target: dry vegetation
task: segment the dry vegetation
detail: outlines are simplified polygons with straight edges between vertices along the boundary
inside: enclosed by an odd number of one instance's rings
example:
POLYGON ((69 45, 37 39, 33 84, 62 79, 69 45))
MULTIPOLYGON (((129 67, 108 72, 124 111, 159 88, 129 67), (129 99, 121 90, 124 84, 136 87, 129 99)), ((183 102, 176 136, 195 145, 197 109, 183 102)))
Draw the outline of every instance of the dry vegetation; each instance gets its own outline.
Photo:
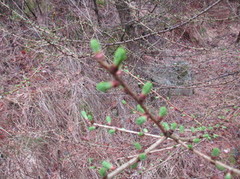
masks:
MULTIPOLYGON (((207 133, 213 136, 210 140, 205 138, 193 147, 210 156, 212 149, 216 147, 222 150, 218 160, 240 170, 240 77, 239 15, 240 3, 236 0, 224 0, 214 6, 183 26, 171 28, 186 21, 195 15, 199 13, 216 1, 208 0, 201 1, 193 0, 161 0, 156 1, 136 0, 127 3, 130 10, 133 24, 129 33, 124 34, 118 10, 115 6, 114 1, 100 0, 95 1, 87 0, 51 0, 47 1, 23 0, 14 1, 0 0, 0 56, 0 178, 25 178, 101 178, 98 172, 103 160, 111 162, 114 166, 118 167, 153 144, 157 140, 156 136, 148 136, 140 137, 132 132, 138 132, 142 129, 133 121, 140 115, 132 112, 136 107, 136 103, 119 88, 113 89, 107 93, 97 91, 95 85, 101 81, 106 81, 112 79, 92 58, 89 42, 92 38, 98 38, 102 44, 103 48, 107 55, 107 60, 111 62, 113 53, 120 43, 128 49, 128 58, 124 63, 124 70, 123 78, 135 92, 140 92, 140 84, 147 81, 145 69, 151 66, 159 67, 183 60, 189 62, 194 77, 192 83, 186 87, 194 89, 194 94, 190 96, 163 96, 160 91, 167 87, 155 83, 155 92, 147 98, 146 103, 150 110, 155 114, 160 106, 168 106, 169 112, 164 121, 170 123, 174 122, 185 127, 185 132, 175 131, 179 136, 184 137, 200 136, 207 133), (98 124, 108 125, 105 120, 106 116, 111 116, 113 120, 111 126, 122 128, 130 131, 118 131, 114 134, 109 134, 106 126, 100 127, 93 131, 88 130, 90 123, 82 117, 81 111, 85 111, 94 116, 94 120, 98 124), (196 128, 202 126, 214 128, 206 131, 191 132, 191 126, 196 128), (143 148, 140 152, 134 148, 133 142, 140 142, 143 148), (134 39, 150 33, 154 34, 131 42, 123 42, 129 39, 134 39), (154 33, 159 31, 166 31, 163 33, 154 33), (98 5, 97 11, 94 2, 98 5), (128 104, 123 104, 124 99, 128 104)), ((149 154, 147 160, 139 162, 136 169, 126 169, 115 178, 194 178, 203 179, 207 178, 218 179, 223 178, 227 171, 221 171, 207 161, 180 146, 170 140, 166 140, 149 154)), ((160 134, 160 130, 149 121, 144 126, 150 134, 156 135, 160 134)), ((240 177, 234 174, 235 179, 240 177)))

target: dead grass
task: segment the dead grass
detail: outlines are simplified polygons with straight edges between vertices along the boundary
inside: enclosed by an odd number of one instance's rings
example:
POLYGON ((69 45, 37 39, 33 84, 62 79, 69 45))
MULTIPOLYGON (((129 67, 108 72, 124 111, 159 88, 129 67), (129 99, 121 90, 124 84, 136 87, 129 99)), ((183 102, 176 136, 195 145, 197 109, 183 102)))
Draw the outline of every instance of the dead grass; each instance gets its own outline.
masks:
MULTIPOLYGON (((106 94, 96 91, 95 86, 98 82, 111 79, 89 55, 88 43, 94 33, 101 37, 103 42, 113 41, 113 37, 107 35, 92 26, 90 17, 94 16, 94 12, 90 10, 91 4, 87 4, 87 7, 79 6, 81 11, 71 4, 62 3, 63 9, 54 9, 58 6, 52 2, 54 7, 45 19, 49 22, 54 12, 60 13, 53 24, 60 27, 72 21, 64 19, 61 13, 67 14, 72 8, 75 14, 70 14, 79 21, 57 31, 50 40, 55 41, 55 45, 51 44, 44 40, 50 38, 49 34, 41 35, 40 30, 32 27, 23 20, 9 19, 7 15, 12 15, 8 10, 4 9, 5 15, 0 17, 4 23, 1 32, 0 53, 2 58, 0 62, 0 91, 1 95, 0 104, 0 178, 99 178, 98 170, 103 160, 107 160, 118 166, 128 161, 127 157, 138 153, 133 146, 133 142, 140 142, 145 149, 156 140, 145 136, 141 138, 132 134, 118 132, 113 135, 108 134, 106 129, 100 128, 92 132, 88 131, 89 123, 82 118, 81 111, 86 111, 94 116, 95 122, 105 124, 105 115, 110 115, 113 119, 112 125, 136 131, 140 131, 139 127, 135 125, 134 120, 138 115, 131 112, 136 104, 118 88, 106 94), (56 37, 65 37, 69 40, 56 40, 56 37), (124 105, 120 102, 124 99, 129 105, 124 105), (77 34, 80 40, 73 41, 77 34), (69 51, 73 52, 74 58, 69 51)), ((214 23, 206 22, 204 26, 209 41, 207 47, 211 50, 205 51, 199 51, 167 42, 160 47, 156 46, 155 52, 145 48, 145 53, 155 59, 154 53, 162 57, 154 61, 157 65, 166 64, 170 61, 178 61, 185 60, 190 63, 194 72, 195 95, 191 96, 172 97, 167 100, 206 126, 213 126, 220 123, 228 128, 217 128, 211 132, 221 137, 210 141, 204 140, 195 147, 208 155, 213 147, 218 147, 222 150, 221 160, 239 169, 239 154, 232 153, 235 149, 239 150, 240 137, 239 108, 239 73, 231 74, 240 70, 239 49, 233 43, 240 25, 235 21, 228 22, 228 20, 214 23), (233 156, 233 161, 229 160, 233 156)), ((151 154, 146 161, 140 162, 136 170, 128 169, 115 178, 205 178, 224 177, 224 172, 219 171, 213 166, 185 149, 179 147, 151 154)), ((166 121, 173 122, 183 125, 188 129, 198 126, 190 116, 185 116, 175 109, 168 105, 170 111, 166 121)), ((116 24, 112 23, 117 16, 112 4, 107 2, 106 8, 102 7, 103 14, 102 21, 102 29, 116 28, 116 24)), ((138 64, 146 64, 141 57, 141 52, 132 52, 137 59, 127 59, 130 61, 129 70, 135 75, 134 68, 141 68, 138 64)), ((153 112, 159 105, 168 104, 167 101, 149 98, 147 102, 153 112)), ((134 90, 139 91, 137 80, 125 74, 124 77, 134 90)), ((180 39, 171 39, 188 46, 198 45, 185 39, 185 42, 180 39)), ((152 124, 148 123, 144 126, 150 132, 159 133, 152 124)), ((174 143, 168 141, 158 148, 171 147, 174 143)), ((191 131, 180 135, 187 137, 192 136, 191 131)), ((177 34, 167 34, 169 39, 177 34)), ((115 39, 118 35, 111 32, 115 39)), ((195 37, 195 33, 191 33, 192 37, 195 37)))

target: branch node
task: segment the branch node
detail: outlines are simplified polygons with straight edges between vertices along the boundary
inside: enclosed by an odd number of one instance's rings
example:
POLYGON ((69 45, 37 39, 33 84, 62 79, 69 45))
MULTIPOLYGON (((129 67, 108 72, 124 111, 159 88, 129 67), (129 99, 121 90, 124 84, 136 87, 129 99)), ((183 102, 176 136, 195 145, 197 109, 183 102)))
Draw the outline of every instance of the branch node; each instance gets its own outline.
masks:
POLYGON ((109 72, 114 75, 118 72, 118 67, 114 65, 111 65, 109 68, 109 72))

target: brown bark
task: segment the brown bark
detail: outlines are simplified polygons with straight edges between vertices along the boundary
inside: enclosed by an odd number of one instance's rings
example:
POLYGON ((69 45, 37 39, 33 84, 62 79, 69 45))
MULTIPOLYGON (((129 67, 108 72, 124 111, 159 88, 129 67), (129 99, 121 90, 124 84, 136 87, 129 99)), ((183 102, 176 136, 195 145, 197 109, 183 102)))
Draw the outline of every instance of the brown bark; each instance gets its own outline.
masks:
POLYGON ((135 35, 134 33, 133 20, 132 22, 133 18, 131 16, 131 11, 127 3, 123 0, 116 0, 115 5, 116 3, 116 7, 118 12, 122 27, 125 31, 125 34, 129 36, 129 37, 133 37, 135 35))
POLYGON ((93 0, 94 6, 94 10, 97 17, 98 25, 101 26, 101 23, 99 13, 97 2, 96 0, 93 0))
POLYGON ((237 43, 239 43, 240 41, 240 33, 239 31, 238 36, 236 42, 237 43))

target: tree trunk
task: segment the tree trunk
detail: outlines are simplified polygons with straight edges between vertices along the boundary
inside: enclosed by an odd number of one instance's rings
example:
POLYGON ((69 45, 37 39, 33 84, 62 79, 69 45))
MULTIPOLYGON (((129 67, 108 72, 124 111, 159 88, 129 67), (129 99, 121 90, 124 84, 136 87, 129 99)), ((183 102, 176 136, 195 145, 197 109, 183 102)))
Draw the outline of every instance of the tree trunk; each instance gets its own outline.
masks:
POLYGON ((125 32, 124 36, 126 34, 127 36, 131 38, 132 37, 135 35, 134 31, 133 22, 133 18, 131 16, 131 11, 128 5, 125 1, 126 0, 117 0, 115 1, 116 7, 118 12, 122 27, 125 31, 125 32))
POLYGON ((98 25, 101 26, 101 23, 99 13, 97 2, 96 0, 93 0, 94 6, 94 10, 97 17, 98 25))

